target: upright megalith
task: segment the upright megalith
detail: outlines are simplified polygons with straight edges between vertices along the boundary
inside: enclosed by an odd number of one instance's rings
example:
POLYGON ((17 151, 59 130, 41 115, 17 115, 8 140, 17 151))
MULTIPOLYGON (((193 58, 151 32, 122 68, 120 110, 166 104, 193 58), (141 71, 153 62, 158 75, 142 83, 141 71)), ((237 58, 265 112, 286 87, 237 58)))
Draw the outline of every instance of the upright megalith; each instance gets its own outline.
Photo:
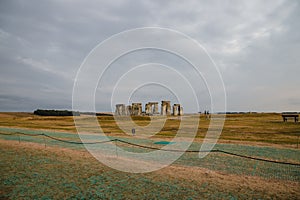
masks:
MULTIPOLYGON (((173 107, 173 114, 174 116, 178 115, 178 104, 174 104, 173 107)), ((180 105, 179 104, 179 106, 180 106, 180 105)))
POLYGON ((126 106, 125 113, 128 117, 129 116, 132 114, 132 107, 133 106, 130 105, 126 106))
POLYGON ((151 113, 151 105, 148 103, 146 103, 145 106, 145 113, 146 115, 150 115, 151 113))
POLYGON ((138 116, 142 114, 142 103, 132 103, 132 110, 131 115, 135 115, 138 116))
POLYGON ((116 115, 117 115, 121 116, 126 115, 126 111, 125 113, 126 108, 125 104, 116 104, 115 116, 116 115))
POLYGON ((183 109, 180 104, 174 104, 173 107, 173 115, 175 116, 179 115, 183 115, 183 109))
POLYGON ((183 115, 183 107, 181 106, 180 105, 178 114, 181 116, 183 115))
MULTIPOLYGON (((165 115, 171 115, 171 105, 170 101, 161 101, 161 113, 159 113, 159 107, 158 102, 149 102, 145 104, 145 112, 143 112, 142 107, 142 103, 132 103, 132 105, 118 104, 116 104, 116 106, 115 115, 122 116, 127 116, 134 115, 132 116, 151 115, 160 115, 158 114, 165 115)), ((180 104, 174 104, 172 108, 173 108, 173 115, 175 116, 179 115, 183 115, 183 109, 180 104)))
POLYGON ((157 115, 161 113, 159 113, 158 102, 153 102, 154 109, 153 110, 153 114, 157 115))
POLYGON ((171 106, 170 101, 162 101, 161 106, 161 115, 170 115, 171 113, 171 106))
POLYGON ((158 106, 158 102, 148 102, 145 106, 145 114, 148 115, 158 115, 159 113, 158 106))

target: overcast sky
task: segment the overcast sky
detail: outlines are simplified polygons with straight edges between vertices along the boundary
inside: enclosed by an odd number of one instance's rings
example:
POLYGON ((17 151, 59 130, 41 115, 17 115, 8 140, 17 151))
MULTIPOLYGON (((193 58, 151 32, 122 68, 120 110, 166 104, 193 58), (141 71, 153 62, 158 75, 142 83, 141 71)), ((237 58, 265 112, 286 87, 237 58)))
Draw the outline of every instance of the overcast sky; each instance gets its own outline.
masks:
MULTIPOLYGON (((72 90, 77 71, 84 59, 92 49, 102 41, 115 34, 133 28, 153 26, 173 29, 181 32, 193 38, 203 45, 218 66, 224 81, 227 97, 227 111, 300 111, 300 22, 300 12, 299 1, 294 0, 244 1, 239 0, 233 1, 170 1, 86 1, 70 0, 34 1, 2 0, 0 6, 0 111, 32 111, 37 108, 52 109, 72 109, 72 90)), ((148 94, 144 92, 152 90, 157 92, 149 96, 149 101, 153 100, 158 101, 168 98, 174 99, 167 91, 165 97, 159 89, 145 87, 139 94, 148 94)), ((101 95, 97 107, 97 111, 110 111, 110 103, 100 101, 101 95)), ((209 108, 208 101, 202 101, 201 109, 209 108)), ((186 105, 182 106, 187 107, 186 112, 197 112, 186 105)), ((129 56, 126 60, 135 58, 129 56)), ((121 62, 118 67, 123 67, 121 62)), ((141 100, 137 96, 135 100, 141 100)))

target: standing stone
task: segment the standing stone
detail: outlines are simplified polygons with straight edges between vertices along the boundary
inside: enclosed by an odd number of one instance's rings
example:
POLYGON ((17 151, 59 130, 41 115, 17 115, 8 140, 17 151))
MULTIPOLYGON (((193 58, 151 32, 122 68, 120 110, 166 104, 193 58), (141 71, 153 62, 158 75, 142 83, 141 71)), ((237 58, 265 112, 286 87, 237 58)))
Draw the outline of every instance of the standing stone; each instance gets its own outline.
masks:
POLYGON ((158 113, 159 115, 158 102, 155 102, 154 105, 154 109, 153 114, 157 115, 158 113))
POLYGON ((166 105, 162 104, 161 107, 161 115, 166 115, 166 105))
POLYGON ((183 114, 183 107, 181 106, 179 106, 179 115, 182 116, 183 114))
POLYGON ((127 106, 126 107, 126 115, 129 116, 132 114, 132 107, 133 106, 129 105, 127 106))
POLYGON ((148 102, 145 106, 145 113, 148 115, 155 115, 159 114, 158 107, 158 102, 148 102))
POLYGON ((171 113, 171 108, 170 101, 162 101, 161 106, 161 115, 170 115, 171 113))
POLYGON ((179 104, 174 104, 173 107, 173 114, 174 116, 181 115, 179 116, 183 115, 183 107, 179 104))
POLYGON ((132 103, 132 115, 138 116, 142 114, 142 104, 140 103, 132 103))
POLYGON ((120 116, 125 115, 125 104, 116 104, 116 106, 115 115, 119 115, 120 116))
POLYGON ((151 106, 148 102, 145 106, 145 113, 146 115, 150 115, 151 113, 151 106))
POLYGON ((173 115, 176 116, 178 115, 178 109, 180 105, 178 107, 178 104, 174 104, 173 107, 173 115))

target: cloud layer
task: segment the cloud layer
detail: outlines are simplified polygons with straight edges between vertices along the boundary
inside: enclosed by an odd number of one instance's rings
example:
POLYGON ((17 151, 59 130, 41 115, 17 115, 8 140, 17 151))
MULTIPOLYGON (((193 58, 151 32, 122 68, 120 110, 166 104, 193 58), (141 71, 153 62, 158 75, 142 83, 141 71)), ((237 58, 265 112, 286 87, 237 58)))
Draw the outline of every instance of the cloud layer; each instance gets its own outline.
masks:
MULTIPOLYGON (((32 1, 28 2, 15 0, 17 1, 0 1, 0 111, 31 111, 37 108, 71 109, 72 105, 72 93, 73 83, 80 65, 88 54, 98 43, 119 32, 138 27, 153 26, 170 28, 184 33, 195 39, 205 47, 220 69, 225 85, 227 95, 228 111, 286 111, 291 110, 300 111, 300 81, 298 77, 300 73, 300 33, 300 15, 299 2, 295 0, 255 1, 189 1, 185 2, 179 1, 90 1, 32 1)), ((210 109, 206 88, 200 109, 210 109)), ((111 107, 106 102, 102 102, 97 105, 97 109, 103 111, 110 111, 111 107)), ((185 112, 198 112, 189 107, 185 112)), ((164 99, 159 90, 157 96, 164 99)))

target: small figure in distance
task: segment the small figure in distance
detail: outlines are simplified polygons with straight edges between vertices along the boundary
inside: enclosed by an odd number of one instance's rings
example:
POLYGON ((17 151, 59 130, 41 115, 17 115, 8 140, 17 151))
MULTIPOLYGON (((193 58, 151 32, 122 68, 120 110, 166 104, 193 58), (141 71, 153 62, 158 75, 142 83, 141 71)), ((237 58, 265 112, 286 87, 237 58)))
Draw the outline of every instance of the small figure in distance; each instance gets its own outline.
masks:
POLYGON ((132 135, 135 136, 135 128, 132 128, 132 135))
POLYGON ((210 117, 209 111, 205 111, 205 114, 207 121, 210 117))

